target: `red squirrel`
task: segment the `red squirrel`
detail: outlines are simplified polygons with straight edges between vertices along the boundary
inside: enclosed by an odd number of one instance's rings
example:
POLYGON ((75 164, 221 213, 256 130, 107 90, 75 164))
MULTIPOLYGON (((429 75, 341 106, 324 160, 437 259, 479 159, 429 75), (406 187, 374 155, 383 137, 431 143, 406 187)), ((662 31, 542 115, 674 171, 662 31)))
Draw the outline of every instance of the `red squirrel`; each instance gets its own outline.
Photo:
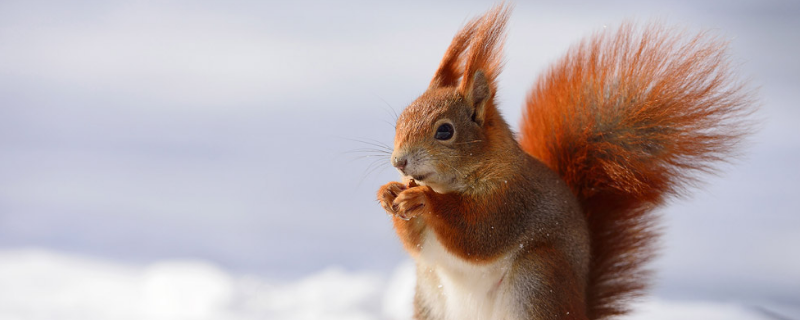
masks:
POLYGON ((743 124, 753 104, 742 83, 732 77, 723 42, 703 34, 692 37, 655 25, 639 29, 627 24, 615 32, 598 33, 574 47, 539 79, 527 98, 518 140, 494 104, 509 7, 501 5, 470 21, 455 35, 426 91, 403 111, 398 118, 391 163, 403 175, 403 182, 391 182, 378 189, 378 201, 391 216, 394 227, 405 248, 416 261, 417 277, 414 310, 415 319, 607 319, 627 312, 629 299, 642 295, 648 281, 645 264, 653 255, 655 217, 652 210, 696 181, 695 173, 713 171, 712 163, 727 160, 747 130, 743 124))

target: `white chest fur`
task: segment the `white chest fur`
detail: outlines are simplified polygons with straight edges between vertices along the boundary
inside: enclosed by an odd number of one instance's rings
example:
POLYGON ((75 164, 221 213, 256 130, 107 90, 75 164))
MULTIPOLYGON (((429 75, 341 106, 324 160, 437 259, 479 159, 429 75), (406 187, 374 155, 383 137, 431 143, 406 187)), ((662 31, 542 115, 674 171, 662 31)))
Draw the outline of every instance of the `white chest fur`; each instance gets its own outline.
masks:
POLYGON ((441 243, 432 231, 428 230, 424 235, 421 251, 418 257, 418 293, 429 308, 433 319, 463 320, 474 319, 488 320, 499 319, 516 319, 514 305, 511 301, 513 293, 508 281, 504 281, 512 262, 508 257, 498 259, 494 262, 479 264, 465 260, 450 253, 441 243))

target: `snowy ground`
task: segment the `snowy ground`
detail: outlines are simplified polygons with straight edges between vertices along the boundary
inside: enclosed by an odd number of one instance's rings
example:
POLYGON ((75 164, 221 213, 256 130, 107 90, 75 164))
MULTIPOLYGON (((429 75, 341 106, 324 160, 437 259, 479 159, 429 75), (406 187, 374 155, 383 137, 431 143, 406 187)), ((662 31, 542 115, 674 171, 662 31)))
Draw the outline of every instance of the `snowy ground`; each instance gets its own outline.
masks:
MULTIPOLYGON (((383 210, 374 202, 377 187, 398 177, 384 156, 356 151, 392 142, 394 115, 424 90, 453 34, 466 19, 487 9, 493 1, 217 1, 47 1, 0 0, 0 320, 82 319, 406 319, 414 274, 383 210)), ((517 1, 510 21, 505 66, 498 93, 503 113, 514 127, 519 123, 520 105, 534 79, 571 45, 592 32, 628 19, 662 18, 667 24, 711 31, 731 41, 731 54, 742 75, 760 89, 760 129, 736 165, 723 168, 724 175, 690 191, 691 199, 673 202, 663 212, 662 256, 655 262, 654 298, 641 304, 641 319, 800 319, 800 217, 797 206, 800 154, 800 90, 800 2, 792 0, 699 1, 620 0, 543 2, 517 1)))
MULTIPOLYGON (((12 320, 60 319, 64 320, 125 319, 287 319, 409 319, 413 292, 414 270, 410 262, 404 263, 388 276, 377 274, 346 271, 340 268, 332 267, 295 281, 287 282, 240 274, 233 274, 205 261, 189 260, 162 261, 145 266, 132 266, 79 256, 62 254, 44 250, 0 250, 0 319, 12 320)), ((741 305, 699 301, 681 302, 652 299, 638 305, 637 312, 627 319, 660 319, 747 320, 772 319, 761 312, 741 305)))

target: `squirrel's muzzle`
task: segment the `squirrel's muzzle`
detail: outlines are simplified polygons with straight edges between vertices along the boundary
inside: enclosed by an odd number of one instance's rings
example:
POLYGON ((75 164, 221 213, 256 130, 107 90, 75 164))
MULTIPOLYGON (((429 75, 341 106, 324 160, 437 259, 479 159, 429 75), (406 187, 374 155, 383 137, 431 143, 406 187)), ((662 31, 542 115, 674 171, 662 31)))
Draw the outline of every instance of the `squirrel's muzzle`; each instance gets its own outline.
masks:
POLYGON ((403 157, 392 157, 391 161, 393 166, 402 172, 405 168, 408 162, 405 156, 401 156, 403 157))

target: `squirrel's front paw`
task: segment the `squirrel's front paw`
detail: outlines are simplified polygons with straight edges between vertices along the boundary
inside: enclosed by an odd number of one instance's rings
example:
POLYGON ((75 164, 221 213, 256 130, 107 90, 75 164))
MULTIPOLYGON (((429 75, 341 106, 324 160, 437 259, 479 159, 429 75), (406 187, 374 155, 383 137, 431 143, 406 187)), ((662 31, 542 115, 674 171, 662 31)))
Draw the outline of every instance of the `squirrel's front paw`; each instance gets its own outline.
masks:
POLYGON ((427 196, 425 193, 425 187, 411 187, 400 193, 392 203, 392 209, 399 218, 406 220, 413 218, 420 215, 426 210, 427 196))
POLYGON ((383 208, 390 214, 397 214, 393 207, 393 203, 400 193, 407 189, 405 185, 399 182, 390 182, 380 188, 377 195, 378 196, 378 200, 383 208))

